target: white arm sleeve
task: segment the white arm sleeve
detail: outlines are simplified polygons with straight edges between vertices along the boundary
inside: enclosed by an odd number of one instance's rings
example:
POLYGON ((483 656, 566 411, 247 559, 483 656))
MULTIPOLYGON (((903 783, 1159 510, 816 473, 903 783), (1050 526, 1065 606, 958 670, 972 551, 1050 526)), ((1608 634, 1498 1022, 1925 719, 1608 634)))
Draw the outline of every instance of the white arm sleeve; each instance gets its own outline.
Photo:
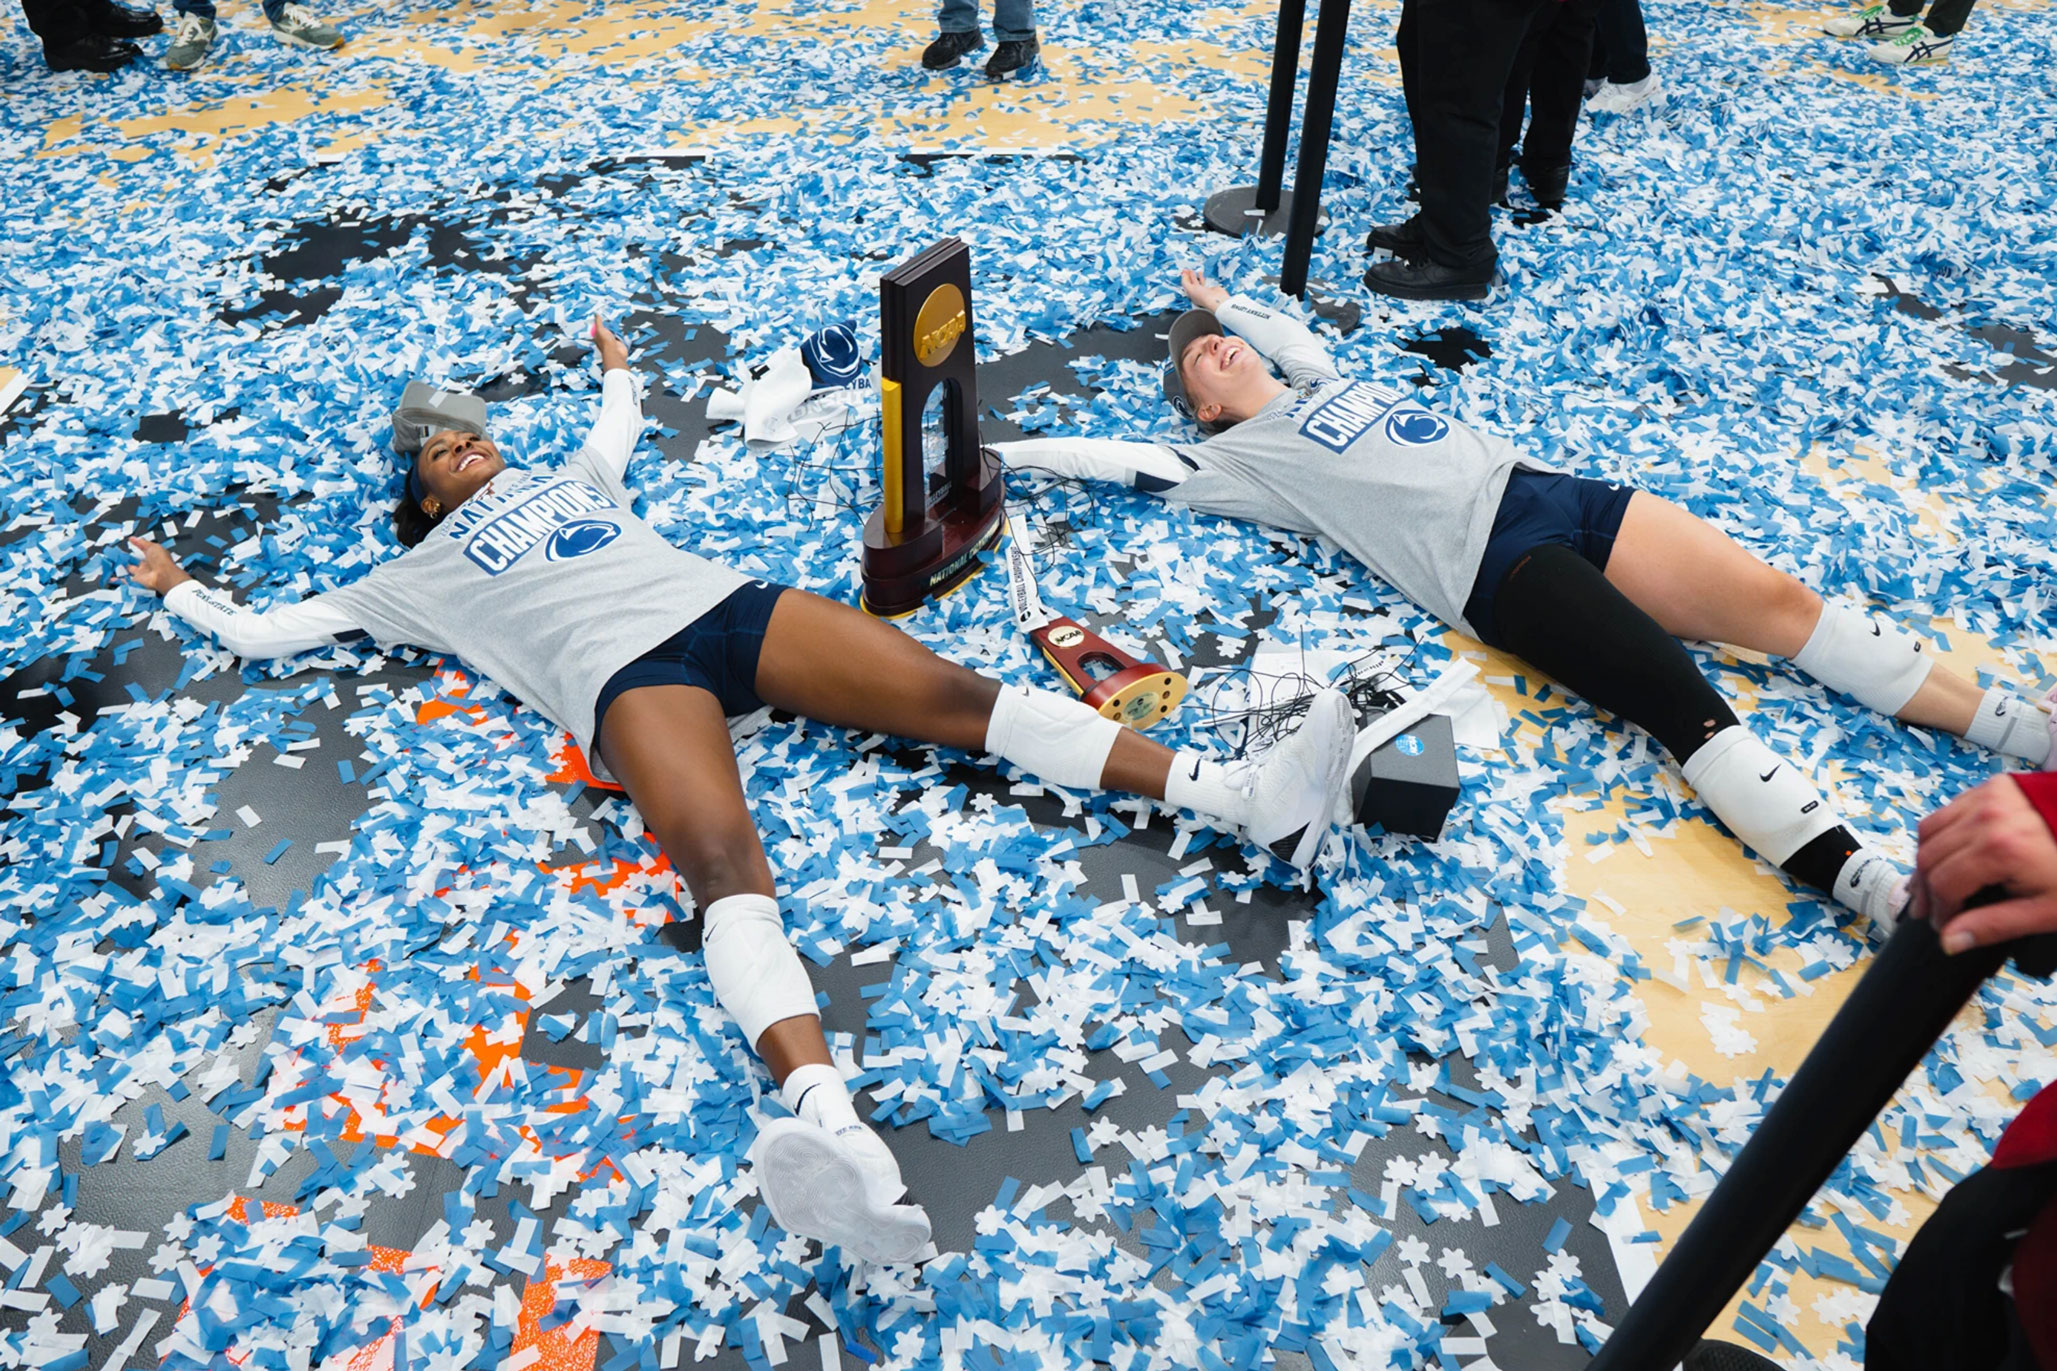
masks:
POLYGON ((213 635, 230 652, 247 659, 275 658, 324 647, 366 632, 345 610, 320 596, 259 612, 240 606, 227 593, 188 580, 172 588, 164 597, 165 606, 191 625, 213 635))
POLYGON ((1179 457, 1172 448, 1159 444, 1076 438, 1051 438, 999 443, 991 445, 1010 469, 1069 478, 1124 484, 1154 494, 1181 483, 1195 468, 1179 457))
POLYGON ((610 369, 603 374, 601 409, 579 456, 620 482, 642 432, 643 422, 638 385, 634 374, 626 369, 610 369))
POLYGON ((1243 297, 1231 295, 1215 313, 1223 325, 1232 330, 1281 369, 1290 384, 1297 386, 1313 381, 1334 380, 1340 378, 1327 348, 1305 325, 1277 311, 1266 309, 1243 297))

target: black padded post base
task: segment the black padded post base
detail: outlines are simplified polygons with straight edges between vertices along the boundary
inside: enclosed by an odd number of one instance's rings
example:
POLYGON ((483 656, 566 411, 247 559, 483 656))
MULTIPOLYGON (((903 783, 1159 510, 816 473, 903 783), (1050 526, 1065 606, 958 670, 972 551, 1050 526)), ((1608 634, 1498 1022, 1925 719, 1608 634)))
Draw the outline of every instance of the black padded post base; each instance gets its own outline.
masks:
POLYGON ((1288 228, 1293 200, 1291 192, 1280 192, 1277 207, 1267 211, 1257 207, 1262 190, 1254 184, 1227 188, 1210 196, 1203 209, 1203 220, 1208 230, 1234 237, 1248 236, 1275 237, 1283 235, 1288 228))

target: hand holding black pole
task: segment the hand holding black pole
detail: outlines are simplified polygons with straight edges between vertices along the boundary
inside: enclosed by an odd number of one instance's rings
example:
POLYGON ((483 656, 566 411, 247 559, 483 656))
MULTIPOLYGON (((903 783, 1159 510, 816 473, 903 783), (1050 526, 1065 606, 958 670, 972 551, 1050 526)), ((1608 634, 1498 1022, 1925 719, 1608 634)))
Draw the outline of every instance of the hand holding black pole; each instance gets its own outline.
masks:
MULTIPOLYGON (((1928 921, 1908 918, 1891 937, 1594 1361, 1590 1371, 1671 1371, 1695 1345, 1987 977, 2012 957, 2024 973, 2047 977, 2057 965, 2057 934, 2045 934, 1947 955, 1928 921)), ((1970 907, 2004 901, 2008 893, 1992 887, 1966 903, 1970 907)))

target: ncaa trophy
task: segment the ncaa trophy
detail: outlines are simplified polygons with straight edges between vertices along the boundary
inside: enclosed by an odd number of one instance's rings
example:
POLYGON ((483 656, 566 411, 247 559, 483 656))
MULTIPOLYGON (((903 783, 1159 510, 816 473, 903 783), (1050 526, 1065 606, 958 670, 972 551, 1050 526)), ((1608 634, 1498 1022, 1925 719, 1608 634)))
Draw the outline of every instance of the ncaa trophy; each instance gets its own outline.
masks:
POLYGON ((980 567, 979 553, 996 543, 1003 524, 1003 468, 997 456, 983 449, 979 441, 968 248, 955 237, 943 239, 881 277, 883 454, 881 507, 868 518, 864 532, 862 608, 879 617, 898 617, 957 587, 980 567), (932 482, 924 458, 924 417, 928 400, 941 387, 945 459, 939 482, 932 482))
POLYGON ((1042 602, 1025 543, 1026 523, 1010 517, 1014 535, 1007 549, 1011 609, 1016 621, 1075 692, 1102 715, 1140 731, 1171 715, 1181 705, 1189 686, 1183 675, 1155 662, 1139 661, 1071 618, 1054 614, 1042 602))

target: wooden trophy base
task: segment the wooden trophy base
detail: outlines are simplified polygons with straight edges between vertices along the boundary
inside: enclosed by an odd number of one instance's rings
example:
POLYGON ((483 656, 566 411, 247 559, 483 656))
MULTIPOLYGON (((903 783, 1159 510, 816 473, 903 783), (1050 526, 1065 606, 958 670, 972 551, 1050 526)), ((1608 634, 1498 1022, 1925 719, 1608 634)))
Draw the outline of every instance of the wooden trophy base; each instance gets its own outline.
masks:
POLYGON ((884 509, 874 511, 865 523, 861 607, 878 618, 899 618, 916 611, 928 600, 951 592, 982 566, 979 554, 996 544, 1004 524, 1003 467, 991 449, 980 450, 980 480, 969 508, 954 502, 949 491, 927 507, 927 517, 919 531, 907 539, 887 531, 884 509))
POLYGON ((1031 633, 1040 650, 1080 696, 1101 715, 1141 731, 1176 712, 1189 689, 1183 676, 1156 663, 1141 663, 1070 618, 1058 618, 1031 633))

